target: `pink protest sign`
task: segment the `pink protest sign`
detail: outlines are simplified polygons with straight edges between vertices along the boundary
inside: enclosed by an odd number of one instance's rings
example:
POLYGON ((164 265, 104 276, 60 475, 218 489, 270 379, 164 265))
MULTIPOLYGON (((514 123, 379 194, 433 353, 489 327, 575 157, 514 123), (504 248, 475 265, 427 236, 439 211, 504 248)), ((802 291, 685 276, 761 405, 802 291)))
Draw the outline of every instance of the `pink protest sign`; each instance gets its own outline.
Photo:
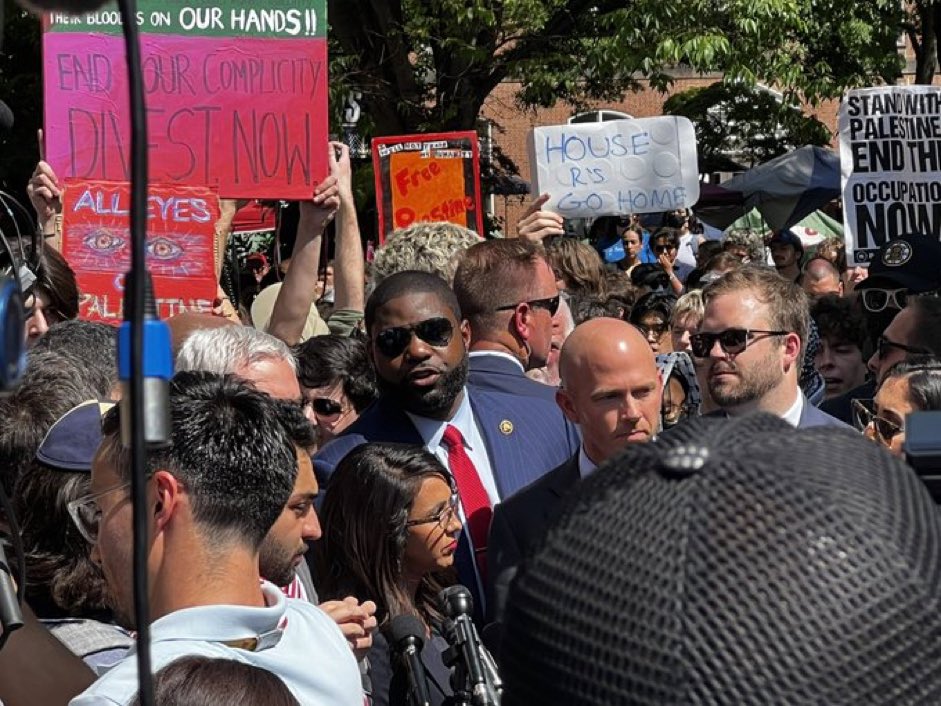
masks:
MULTIPOLYGON (((294 0, 279 0, 263 10, 247 9, 234 0, 214 8, 181 7, 151 0, 143 1, 137 18, 142 32, 143 74, 148 114, 150 179, 154 182, 209 186, 226 198, 307 198, 327 172, 327 125, 326 24, 324 0, 295 6, 294 0)), ((127 80, 119 18, 113 10, 108 9, 74 18, 53 14, 47 17, 43 41, 46 157, 61 178, 125 181, 129 178, 130 149, 127 80)))

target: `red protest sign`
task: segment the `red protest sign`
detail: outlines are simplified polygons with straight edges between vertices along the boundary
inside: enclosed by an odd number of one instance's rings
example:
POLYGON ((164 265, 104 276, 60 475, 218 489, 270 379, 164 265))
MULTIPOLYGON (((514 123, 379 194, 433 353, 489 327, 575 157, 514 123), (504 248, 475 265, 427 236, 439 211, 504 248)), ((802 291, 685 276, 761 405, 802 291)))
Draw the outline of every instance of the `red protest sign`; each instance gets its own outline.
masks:
MULTIPOLYGON (((214 8, 171 6, 157 0, 142 0, 138 14, 142 45, 142 68, 148 116, 150 181, 155 182, 211 186, 223 197, 309 199, 315 186, 327 175, 327 61, 325 0, 267 0, 263 11, 240 0, 223 0, 214 8)), ((117 12, 110 5, 97 12, 74 17, 54 13, 45 17, 43 42, 46 155, 59 177, 119 181, 129 181, 130 136, 127 79, 123 40, 117 12)))
MULTIPOLYGON (((215 269, 215 223, 220 217, 218 197, 208 188, 170 185, 151 185, 149 189, 147 235, 147 263, 153 279, 159 314, 162 319, 187 310, 208 311, 217 292, 215 269)), ((130 187, 128 183, 76 180, 66 180, 63 198, 63 226, 62 253, 74 271, 81 294, 79 318, 118 325, 122 321, 124 277, 130 266, 131 235, 129 231, 130 187)))
POLYGON ((425 221, 445 221, 468 227, 482 234, 483 228, 479 171, 479 150, 476 132, 460 132, 373 138, 372 143, 379 223, 380 243, 395 229, 407 227, 413 223, 425 221))

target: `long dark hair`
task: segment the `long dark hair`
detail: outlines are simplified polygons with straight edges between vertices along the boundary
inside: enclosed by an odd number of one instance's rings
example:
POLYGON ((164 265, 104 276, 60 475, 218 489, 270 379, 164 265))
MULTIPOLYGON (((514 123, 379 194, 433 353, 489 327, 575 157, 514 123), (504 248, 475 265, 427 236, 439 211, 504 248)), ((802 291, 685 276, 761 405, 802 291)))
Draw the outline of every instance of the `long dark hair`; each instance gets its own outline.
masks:
POLYGON ((320 514, 324 534, 316 546, 318 588, 323 599, 341 599, 349 595, 376 602, 379 625, 400 614, 415 614, 430 625, 442 620, 434 599, 442 587, 456 581, 451 573, 425 574, 413 599, 407 588, 403 563, 408 533, 406 522, 423 480, 435 475, 453 487, 451 476, 437 458, 419 446, 385 443, 370 443, 359 446, 342 459, 330 479, 320 514))

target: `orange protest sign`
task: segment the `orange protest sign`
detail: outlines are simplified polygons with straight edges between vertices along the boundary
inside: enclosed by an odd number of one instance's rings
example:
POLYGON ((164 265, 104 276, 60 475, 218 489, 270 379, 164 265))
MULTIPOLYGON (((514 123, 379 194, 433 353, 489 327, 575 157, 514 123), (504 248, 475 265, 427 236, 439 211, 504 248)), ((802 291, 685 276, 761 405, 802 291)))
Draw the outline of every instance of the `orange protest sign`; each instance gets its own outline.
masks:
POLYGON ((380 244, 392 231, 420 222, 445 221, 469 228, 480 234, 483 230, 479 152, 476 132, 457 132, 373 138, 372 147, 376 183, 377 209, 380 244))
POLYGON ((465 178, 463 160, 459 158, 442 158, 427 156, 419 152, 401 152, 392 154, 390 168, 391 173, 393 220, 395 228, 402 228, 421 221, 447 221, 466 227, 465 178))

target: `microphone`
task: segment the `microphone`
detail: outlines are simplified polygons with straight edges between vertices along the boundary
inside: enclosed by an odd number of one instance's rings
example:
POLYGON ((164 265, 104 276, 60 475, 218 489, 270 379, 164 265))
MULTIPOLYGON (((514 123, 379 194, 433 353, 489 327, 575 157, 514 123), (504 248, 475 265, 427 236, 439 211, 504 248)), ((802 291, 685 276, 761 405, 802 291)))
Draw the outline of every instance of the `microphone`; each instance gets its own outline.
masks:
POLYGON ((2 541, 0 541, 0 625, 2 625, 2 635, 0 635, 0 648, 4 644, 12 632, 22 627, 24 623, 14 584, 12 578, 11 569, 8 562, 2 541))
POLYGON ((457 650, 466 672, 466 682, 473 703, 477 706, 496 706, 500 702, 493 692, 481 656, 481 648, 472 617, 473 611, 473 599, 468 589, 462 585, 455 585, 442 590, 438 596, 439 609, 449 620, 449 633, 450 641, 457 650))
MULTIPOLYGON (((167 446, 170 442, 171 424, 169 412, 169 381, 173 374, 170 333, 168 325, 158 318, 152 283, 149 273, 145 272, 145 315, 143 337, 143 358, 141 362, 144 379, 144 433, 146 445, 150 447, 167 446)), ((118 345, 119 378, 122 390, 121 411, 121 432, 123 445, 128 449, 131 444, 130 366, 131 332, 130 322, 126 319, 119 329, 118 345)), ((125 289, 125 318, 130 308, 132 290, 127 278, 125 289)))
POLYGON ((409 701, 412 706, 430 706, 431 702, 425 671, 420 659, 420 654, 423 646, 425 630, 421 620, 412 615, 405 614, 397 616, 390 621, 387 631, 391 649, 405 662, 408 675, 409 691, 409 701))
POLYGON ((4 101, 0 100, 0 130, 7 131, 13 127, 14 123, 14 116, 12 111, 4 101))

